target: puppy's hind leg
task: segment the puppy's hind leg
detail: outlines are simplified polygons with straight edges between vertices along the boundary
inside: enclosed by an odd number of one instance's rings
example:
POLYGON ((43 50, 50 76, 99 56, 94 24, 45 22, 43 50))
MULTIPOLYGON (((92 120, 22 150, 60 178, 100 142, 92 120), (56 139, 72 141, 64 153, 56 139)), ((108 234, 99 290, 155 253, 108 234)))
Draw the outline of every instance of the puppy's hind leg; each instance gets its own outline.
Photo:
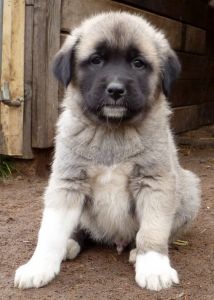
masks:
POLYGON ((129 256, 129 263, 134 265, 136 262, 137 253, 137 249, 135 248, 131 250, 129 256))
POLYGON ((85 240, 87 237, 86 233, 82 230, 80 230, 80 229, 76 231, 68 241, 67 244, 67 249, 66 254, 64 258, 64 260, 72 260, 76 258, 81 251, 84 245, 85 240))
POLYGON ((171 232, 170 240, 171 242, 177 239, 183 233, 187 232, 191 225, 191 224, 196 217, 198 213, 200 206, 201 199, 200 182, 199 178, 193 173, 187 170, 182 169, 180 181, 178 187, 177 197, 179 197, 180 204, 175 214, 175 215, 171 232))
POLYGON ((71 239, 68 240, 67 245, 66 256, 65 254, 64 260, 72 260, 76 258, 80 252, 81 250, 81 248, 78 242, 71 238, 71 239))

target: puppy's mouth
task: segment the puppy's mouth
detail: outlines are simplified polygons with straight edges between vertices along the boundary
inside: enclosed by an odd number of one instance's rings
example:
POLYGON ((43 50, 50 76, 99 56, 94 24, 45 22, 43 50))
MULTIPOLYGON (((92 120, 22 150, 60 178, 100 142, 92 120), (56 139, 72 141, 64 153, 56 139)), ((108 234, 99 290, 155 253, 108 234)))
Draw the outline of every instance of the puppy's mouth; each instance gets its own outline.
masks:
POLYGON ((109 106, 103 106, 102 111, 103 116, 110 118, 121 118, 125 116, 127 112, 127 108, 123 106, 111 105, 107 105, 109 106))

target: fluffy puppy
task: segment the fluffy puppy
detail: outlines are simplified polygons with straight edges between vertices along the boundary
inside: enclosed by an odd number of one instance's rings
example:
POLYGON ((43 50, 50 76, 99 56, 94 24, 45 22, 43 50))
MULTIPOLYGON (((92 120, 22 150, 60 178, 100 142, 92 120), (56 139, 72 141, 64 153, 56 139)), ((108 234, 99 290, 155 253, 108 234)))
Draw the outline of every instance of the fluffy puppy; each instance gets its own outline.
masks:
POLYGON ((168 241, 176 233, 184 229, 195 217, 199 209, 200 199, 199 179, 191 172, 181 168, 169 124, 170 109, 166 100, 172 83, 177 77, 180 71, 180 65, 176 55, 163 35, 140 16, 122 12, 99 14, 85 21, 71 33, 55 58, 54 67, 54 74, 67 88, 63 104, 63 111, 60 116, 57 127, 55 155, 50 178, 44 197, 45 206, 36 249, 30 261, 16 270, 15 285, 20 288, 40 287, 51 281, 59 272, 61 263, 64 258, 74 259, 81 250, 80 233, 86 232, 95 240, 105 242, 116 246, 119 253, 128 244, 135 242, 137 248, 131 251, 130 260, 135 263, 136 281, 140 287, 155 290, 166 288, 179 281, 176 270, 171 267, 168 255, 168 241))

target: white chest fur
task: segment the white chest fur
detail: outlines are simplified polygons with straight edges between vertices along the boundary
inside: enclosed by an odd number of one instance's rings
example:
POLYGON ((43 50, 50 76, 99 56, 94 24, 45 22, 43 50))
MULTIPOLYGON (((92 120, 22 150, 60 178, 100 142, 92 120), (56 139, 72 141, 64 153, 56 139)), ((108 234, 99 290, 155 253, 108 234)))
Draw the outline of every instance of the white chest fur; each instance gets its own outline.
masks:
POLYGON ((97 239, 104 239, 105 241, 118 243, 123 242, 130 242, 134 237, 136 229, 136 222, 131 212, 131 196, 128 187, 128 177, 132 169, 132 164, 123 164, 121 165, 115 165, 108 167, 104 166, 92 167, 88 170, 89 180, 92 191, 92 204, 88 210, 83 215, 83 225, 89 229, 93 236, 97 239))

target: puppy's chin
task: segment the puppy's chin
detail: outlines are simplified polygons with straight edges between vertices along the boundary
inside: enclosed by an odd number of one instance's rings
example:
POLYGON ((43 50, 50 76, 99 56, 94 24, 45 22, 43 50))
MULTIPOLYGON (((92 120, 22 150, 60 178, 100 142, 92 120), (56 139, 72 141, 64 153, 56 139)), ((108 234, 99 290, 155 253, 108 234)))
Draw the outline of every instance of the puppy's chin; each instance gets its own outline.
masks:
POLYGON ((147 112, 147 107, 138 108, 138 110, 135 110, 131 111, 127 108, 125 106, 119 105, 107 105, 103 106, 100 110, 96 110, 96 109, 87 105, 86 107, 85 104, 82 108, 83 113, 88 119, 94 123, 103 124, 109 125, 110 124, 118 126, 119 123, 121 125, 119 126, 128 125, 137 125, 138 123, 143 121, 147 112))
POLYGON ((120 119, 125 117, 127 113, 127 109, 125 107, 121 106, 104 106, 102 109, 102 115, 107 118, 120 119))

